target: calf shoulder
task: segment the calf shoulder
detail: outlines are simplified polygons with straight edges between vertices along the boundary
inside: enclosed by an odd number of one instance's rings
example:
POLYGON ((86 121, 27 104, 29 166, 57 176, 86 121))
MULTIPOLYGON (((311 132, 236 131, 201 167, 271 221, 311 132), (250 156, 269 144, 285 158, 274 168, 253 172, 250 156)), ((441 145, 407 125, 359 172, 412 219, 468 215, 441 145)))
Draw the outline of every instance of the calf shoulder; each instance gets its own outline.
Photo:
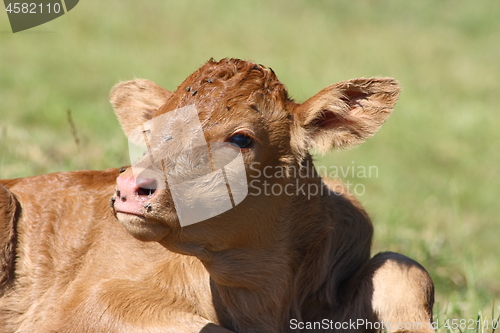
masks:
MULTIPOLYGON (((154 326, 172 319, 172 315, 178 311, 198 314, 207 319, 199 319, 203 325, 216 319, 211 302, 208 274, 197 258, 172 253, 156 242, 142 242, 132 237, 116 219, 110 206, 110 199, 115 189, 115 180, 119 173, 118 168, 102 171, 83 171, 60 173, 14 180, 1 180, 1 202, 14 199, 18 206, 15 215, 17 225, 10 229, 17 239, 15 253, 10 250, 10 258, 16 258, 13 269, 14 277, 10 287, 0 299, 0 332, 23 331, 40 332, 57 331, 62 328, 79 331, 92 328, 114 327, 120 323, 134 327, 154 326), (157 315, 162 319, 154 320, 155 316, 144 316, 144 311, 157 315), (128 320, 122 320, 125 313, 128 320)), ((13 222, 1 219, 2 225, 13 222)))
POLYGON ((0 306, 0 326, 14 328, 28 318, 36 321, 46 316, 53 307, 49 304, 56 304, 67 288, 81 272, 85 261, 89 259, 89 254, 103 228, 109 227, 119 229, 119 223, 109 223, 113 217, 108 203, 114 188, 114 180, 118 174, 118 169, 104 171, 85 171, 56 173, 47 175, 0 181, 0 219, 2 279, 4 285, 9 284, 1 291, 0 306))

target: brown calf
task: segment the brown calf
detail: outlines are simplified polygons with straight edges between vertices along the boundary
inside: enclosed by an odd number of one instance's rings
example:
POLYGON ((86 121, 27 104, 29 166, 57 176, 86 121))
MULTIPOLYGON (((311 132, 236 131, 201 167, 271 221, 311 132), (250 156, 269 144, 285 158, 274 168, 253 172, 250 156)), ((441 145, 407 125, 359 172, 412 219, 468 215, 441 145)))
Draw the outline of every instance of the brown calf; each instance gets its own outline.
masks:
POLYGON ((432 332, 433 284, 427 272, 415 261, 397 253, 381 253, 370 259, 372 224, 364 210, 340 183, 329 182, 329 188, 316 173, 309 150, 314 147, 322 151, 359 144, 376 132, 392 111, 400 90, 396 81, 389 78, 356 79, 331 85, 301 104, 294 102, 271 70, 253 63, 232 59, 224 59, 219 62, 211 60, 190 76, 172 93, 147 80, 136 80, 118 84, 111 93, 111 101, 125 133, 131 138, 136 129, 145 136, 148 149, 138 164, 151 158, 151 164, 140 169, 66 172, 0 182, 0 332, 292 332, 377 331, 380 327, 392 331, 432 332), (212 203, 195 213, 204 214, 220 204, 217 192, 212 192, 213 181, 190 187, 190 196, 176 202, 174 188, 205 175, 204 166, 211 165, 213 170, 217 153, 233 151, 243 162, 244 178, 237 184, 246 184, 248 190, 240 200, 231 173, 236 169, 226 164, 220 175, 231 201, 231 208, 181 227, 186 201, 212 203), (148 121, 174 114, 174 110, 195 106, 198 117, 148 126, 148 121), (210 145, 209 149, 189 146, 199 134, 210 145), (213 142, 226 143, 223 150, 213 150, 213 142), (199 148, 209 152, 204 161, 199 148), (202 133, 190 125, 200 123, 202 133))

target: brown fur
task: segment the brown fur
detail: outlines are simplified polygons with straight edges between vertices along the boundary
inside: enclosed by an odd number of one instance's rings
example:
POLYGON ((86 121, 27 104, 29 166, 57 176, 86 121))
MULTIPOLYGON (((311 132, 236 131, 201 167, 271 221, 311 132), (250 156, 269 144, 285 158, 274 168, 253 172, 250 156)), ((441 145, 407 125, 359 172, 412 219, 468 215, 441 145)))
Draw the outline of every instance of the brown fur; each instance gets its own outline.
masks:
POLYGON ((19 215, 20 209, 17 201, 11 193, 4 186, 0 184, 0 263, 0 296, 7 285, 12 279, 15 261, 15 247, 17 239, 17 235, 15 231, 16 227, 16 222, 19 215))
MULTIPOLYGON (((433 284, 427 272, 413 260, 395 253, 383 253, 369 259, 373 228, 370 220, 358 201, 337 183, 330 183, 331 192, 315 171, 308 150, 314 148, 324 151, 358 144, 375 133, 390 113, 399 93, 398 82, 388 78, 357 79, 329 86, 302 104, 294 102, 271 70, 253 63, 232 59, 224 59, 218 62, 212 60, 189 76, 173 94, 146 80, 137 80, 118 84, 112 91, 111 100, 126 135, 149 118, 195 103, 208 141, 226 141, 232 133, 243 130, 251 133, 255 142, 251 148, 243 150, 249 180, 258 180, 250 194, 235 208, 205 221, 181 228, 168 189, 157 189, 151 197, 143 198, 150 206, 140 216, 123 214, 110 208, 108 199, 122 200, 115 193, 117 177, 131 177, 130 169, 120 175, 117 169, 60 173, 14 180, 0 182, 0 289, 0 332, 292 332, 291 321, 318 322, 326 319, 342 323, 358 319, 390 322, 422 322, 422 327, 410 331, 433 332, 427 325, 432 320, 433 284), (323 192, 309 197, 299 191, 292 195, 264 195, 260 186, 264 180, 280 186, 314 186, 323 192), (282 177, 265 178, 262 172, 265 166, 279 167, 285 171, 282 177), (296 170, 306 170, 306 176, 297 176, 296 170)), ((367 326, 359 326, 358 331, 374 331, 367 326)))

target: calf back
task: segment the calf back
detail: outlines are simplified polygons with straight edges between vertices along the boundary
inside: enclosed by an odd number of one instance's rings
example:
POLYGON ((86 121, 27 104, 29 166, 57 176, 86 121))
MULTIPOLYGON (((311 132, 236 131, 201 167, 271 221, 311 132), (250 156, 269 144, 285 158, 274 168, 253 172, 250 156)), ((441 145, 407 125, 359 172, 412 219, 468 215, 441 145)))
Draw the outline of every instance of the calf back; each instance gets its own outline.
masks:
MULTIPOLYGON (((134 288, 147 288, 150 292, 143 295, 142 306, 153 303, 158 307, 172 308, 173 300, 177 300, 175 307, 190 311, 199 311, 210 317, 210 307, 207 303, 208 275, 196 258, 183 256, 170 252, 156 242, 141 242, 130 236, 116 220, 108 201, 114 191, 118 168, 104 171, 84 171, 60 173, 14 180, 1 180, 0 185, 0 254, 2 293, 0 300, 0 332, 22 331, 39 332, 47 331, 52 327, 64 327, 64 321, 77 315, 85 299, 87 308, 82 314, 82 319, 92 311, 100 311, 97 297, 93 305, 88 293, 103 294, 104 284, 126 285, 132 281, 140 281, 134 288), (186 275, 186 268, 195 274, 186 275)), ((134 302, 129 299, 124 302, 134 302)), ((125 304, 115 304, 119 307, 125 304)))

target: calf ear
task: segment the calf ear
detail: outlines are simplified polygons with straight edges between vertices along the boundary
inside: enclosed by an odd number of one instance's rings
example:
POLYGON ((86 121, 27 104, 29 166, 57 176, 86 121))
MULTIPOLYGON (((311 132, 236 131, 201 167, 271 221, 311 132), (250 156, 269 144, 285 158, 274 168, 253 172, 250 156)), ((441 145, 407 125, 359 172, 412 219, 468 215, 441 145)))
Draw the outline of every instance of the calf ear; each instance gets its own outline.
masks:
POLYGON ((361 78, 338 83, 327 87, 297 107, 294 111, 294 117, 302 132, 303 148, 308 149, 315 148, 324 153, 334 148, 345 148, 361 143, 374 134, 389 116, 399 95, 400 87, 397 81, 391 78, 361 78))
POLYGON ((114 109, 118 119, 124 131, 127 136, 136 128, 146 121, 151 119, 157 110, 168 100, 172 93, 149 80, 140 79, 130 81, 122 82, 114 86, 110 94, 110 101, 114 109))

